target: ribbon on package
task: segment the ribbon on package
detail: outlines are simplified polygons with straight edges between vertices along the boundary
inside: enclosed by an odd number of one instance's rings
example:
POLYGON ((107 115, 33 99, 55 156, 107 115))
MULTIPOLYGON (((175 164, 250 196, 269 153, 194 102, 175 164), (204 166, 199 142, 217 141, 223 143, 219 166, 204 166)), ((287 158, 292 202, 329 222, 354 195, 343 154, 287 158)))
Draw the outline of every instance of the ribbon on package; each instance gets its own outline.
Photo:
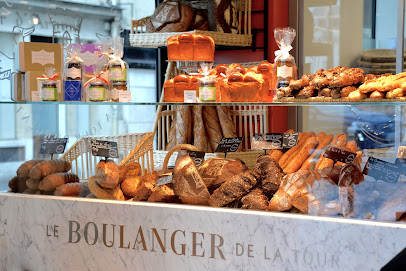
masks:
POLYGON ((276 50, 275 53, 275 57, 276 55, 275 61, 281 58, 288 58, 290 54, 289 52, 294 48, 290 45, 286 45, 288 46, 283 47, 279 50, 276 50))
POLYGON ((44 74, 40 77, 37 77, 37 79, 42 80, 47 80, 58 81, 55 79, 59 78, 59 75, 57 74, 52 75, 54 76, 49 76, 44 74))
POLYGON ((74 56, 68 57, 66 57, 66 61, 67 63, 75 61, 75 60, 81 63, 85 63, 84 62, 79 56, 77 52, 76 52, 72 55, 74 56))
POLYGON ((88 87, 87 86, 89 83, 98 79, 102 81, 108 85, 109 84, 108 81, 101 77, 101 75, 105 72, 103 71, 100 72, 96 75, 90 79, 85 83, 84 87, 88 87))

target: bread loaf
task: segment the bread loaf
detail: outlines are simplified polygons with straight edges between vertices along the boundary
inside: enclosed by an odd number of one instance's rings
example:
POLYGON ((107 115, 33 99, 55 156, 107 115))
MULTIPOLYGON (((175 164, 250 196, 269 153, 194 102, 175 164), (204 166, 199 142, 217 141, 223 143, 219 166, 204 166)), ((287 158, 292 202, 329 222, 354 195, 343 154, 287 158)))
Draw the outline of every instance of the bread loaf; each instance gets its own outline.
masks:
POLYGON ((207 188, 202 179, 197 169, 193 160, 190 156, 186 155, 179 159, 176 164, 173 172, 174 180, 173 185, 175 193, 185 205, 186 204, 207 205, 210 195, 207 188))
POLYGON ((267 210, 269 202, 268 199, 260 188, 256 188, 252 190, 246 195, 241 199, 242 204, 241 208, 245 209, 260 210, 267 210))
POLYGON ((306 140, 304 144, 302 144, 298 150, 292 156, 282 168, 284 172, 284 173, 289 174, 297 171, 302 165, 306 160, 313 152, 316 148, 319 142, 318 141, 317 137, 312 136, 306 140))
POLYGON ((70 173, 56 173, 46 176, 39 184, 39 189, 43 191, 53 191, 58 187, 64 184, 69 183, 74 183, 79 182, 79 178, 76 174, 70 173))
POLYGON ((240 198, 245 195, 258 183, 259 173, 254 170, 247 170, 234 176, 221 185, 218 189, 216 189, 210 197, 209 201, 209 205, 212 206, 219 207, 224 206, 240 198))
POLYGON ((209 144, 208 139, 204 125, 203 120, 203 107, 201 106, 194 106, 192 107, 193 117, 193 144, 196 148, 200 150, 200 151, 209 152, 208 145, 209 144))
POLYGON ((175 115, 171 122, 171 124, 168 136, 168 142, 166 146, 166 150, 168 151, 172 148, 176 146, 176 113, 173 115, 175 115))
POLYGON ((124 194, 124 195, 132 197, 134 197, 138 187, 141 185, 141 177, 139 176, 134 177, 126 178, 121 184, 121 189, 124 194))
POLYGON ((263 155, 257 159, 255 168, 260 174, 260 187, 264 192, 266 196, 271 197, 279 188, 283 175, 283 173, 277 162, 271 157, 267 155, 263 155))
POLYGON ((32 190, 39 190, 39 186, 40 180, 30 178, 28 179, 27 179, 26 183, 28 188, 32 190))
POLYGON ((100 185, 105 188, 116 188, 119 183, 119 170, 117 164, 112 160, 108 159, 107 162, 103 160, 100 161, 96 167, 96 176, 101 177, 97 179, 99 184, 100 185))
POLYGON ((183 3, 176 1, 167 1, 160 4, 155 10, 153 14, 147 22, 146 27, 147 32, 151 33, 156 32, 180 32, 188 30, 189 27, 192 22, 193 18, 193 9, 187 5, 183 3))
POLYGON ((27 161, 20 165, 18 169, 17 170, 17 176, 20 178, 28 177, 30 170, 36 165, 46 160, 43 159, 35 159, 27 161))
POLYGON ((142 170, 141 165, 137 162, 132 162, 128 163, 119 167, 119 184, 127 178, 136 177, 141 175, 142 174, 142 170))
POLYGON ((192 122, 191 107, 189 106, 177 106, 176 109, 176 143, 177 145, 184 144, 189 144, 191 143, 192 131, 192 122))
POLYGON ((246 170, 247 168, 244 162, 238 159, 214 158, 210 158, 203 163, 198 169, 199 173, 201 176, 206 186, 211 189, 216 188, 233 176, 246 170))
POLYGON ((176 196, 174 191, 171 185, 160 185, 162 186, 155 187, 153 190, 152 194, 149 196, 148 201, 151 202, 164 202, 169 203, 175 201, 177 197, 176 196))
MULTIPOLYGON (((88 183, 89 188, 91 193, 97 197, 97 198, 102 199, 119 200, 123 201, 125 200, 124 195, 122 191, 119 186, 116 186, 116 187, 112 189, 106 188, 100 185, 99 181, 101 177, 97 176, 92 176, 94 177, 89 178, 88 183)), ((71 184, 67 184, 57 188, 55 192, 59 189, 64 186, 70 185, 71 184)), ((73 185, 76 183, 72 184, 73 185)))
POLYGON ((154 187, 154 183, 150 182, 142 182, 137 188, 135 192, 135 194, 133 198, 134 201, 145 201, 149 198, 153 191, 154 187))
POLYGON ((210 106, 204 106, 203 109, 203 119, 207 135, 209 139, 209 144, 210 144, 213 151, 215 151, 217 147, 217 146, 223 137, 222 131, 216 109, 214 107, 210 106))
POLYGON ((29 173, 29 177, 33 179, 40 180, 49 175, 55 173, 66 172, 70 170, 71 166, 69 162, 64 160, 58 159, 57 160, 53 160, 43 161, 37 164, 33 167, 32 168, 29 173))
POLYGON ((18 190, 18 176, 17 176, 13 177, 13 178, 9 180, 8 185, 12 192, 17 192, 18 190))
POLYGON ((54 195, 56 196, 60 196, 79 197, 86 197, 90 192, 89 185, 86 183, 68 183, 60 186, 55 190, 54 195))

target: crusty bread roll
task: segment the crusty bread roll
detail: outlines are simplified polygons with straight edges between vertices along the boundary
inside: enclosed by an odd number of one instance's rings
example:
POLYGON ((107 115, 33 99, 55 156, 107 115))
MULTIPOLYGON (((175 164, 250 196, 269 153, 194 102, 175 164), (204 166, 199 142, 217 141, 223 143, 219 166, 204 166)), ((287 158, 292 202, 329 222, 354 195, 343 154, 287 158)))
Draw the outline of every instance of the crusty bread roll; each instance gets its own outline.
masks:
POLYGON ((206 160, 203 164, 199 166, 198 170, 204 182, 208 188, 216 188, 233 176, 246 170, 247 168, 244 162, 238 159, 216 158, 211 158, 206 160))
POLYGON ((188 31, 189 27, 193 20, 194 16, 193 9, 187 5, 183 3, 176 1, 165 1, 158 6, 155 10, 153 14, 147 22, 146 27, 147 32, 151 33, 156 32, 177 32, 188 31))
POLYGON ((100 161, 96 167, 96 176, 100 177, 98 181, 98 182, 102 187, 111 189, 117 187, 119 183, 119 169, 117 165, 113 160, 107 159, 107 162, 103 160, 100 161))

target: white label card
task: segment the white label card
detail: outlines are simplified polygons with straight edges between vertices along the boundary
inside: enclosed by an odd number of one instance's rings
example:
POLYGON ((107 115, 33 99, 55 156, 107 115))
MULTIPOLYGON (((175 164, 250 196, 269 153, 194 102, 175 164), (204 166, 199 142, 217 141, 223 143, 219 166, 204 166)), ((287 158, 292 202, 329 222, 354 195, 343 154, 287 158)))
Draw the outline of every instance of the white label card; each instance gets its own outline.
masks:
POLYGON ((196 94, 196 90, 184 90, 184 102, 187 103, 196 103, 197 99, 196 94))
POLYGON ((35 102, 39 102, 43 100, 41 98, 40 96, 40 92, 38 91, 32 91, 31 94, 31 100, 35 102))
POLYGON ((32 51, 32 64, 36 63, 40 64, 44 66, 48 64, 50 64, 54 65, 55 63, 55 61, 54 52, 48 52, 44 50, 40 50, 42 51, 32 51))
POLYGON ((131 101, 131 91, 120 90, 119 93, 119 102, 126 103, 130 103, 131 101))

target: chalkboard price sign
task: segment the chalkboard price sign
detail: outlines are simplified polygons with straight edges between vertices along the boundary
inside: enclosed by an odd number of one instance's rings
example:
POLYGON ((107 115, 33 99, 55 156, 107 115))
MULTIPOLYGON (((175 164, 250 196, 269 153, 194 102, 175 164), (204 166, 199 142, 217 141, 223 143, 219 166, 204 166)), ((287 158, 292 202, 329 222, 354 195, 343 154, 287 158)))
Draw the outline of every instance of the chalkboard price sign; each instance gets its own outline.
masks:
POLYGON ((244 138, 245 137, 235 137, 233 138, 222 138, 215 151, 215 152, 220 153, 236 152, 238 149, 244 138))
POLYGON ((114 158, 118 158, 118 151, 117 142, 107 141, 95 140, 91 140, 92 155, 95 156, 107 157, 114 158))
POLYGON ((67 138, 46 137, 45 137, 42 142, 40 150, 40 154, 63 154, 65 150, 68 139, 69 138, 67 138))

